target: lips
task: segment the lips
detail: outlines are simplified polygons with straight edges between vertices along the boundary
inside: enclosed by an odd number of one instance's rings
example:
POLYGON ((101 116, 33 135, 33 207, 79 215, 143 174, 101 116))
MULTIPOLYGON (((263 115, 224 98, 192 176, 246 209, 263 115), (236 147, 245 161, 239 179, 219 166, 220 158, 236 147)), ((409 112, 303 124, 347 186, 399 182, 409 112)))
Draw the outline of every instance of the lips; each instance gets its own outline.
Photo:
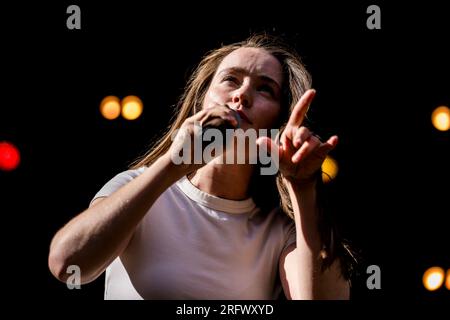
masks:
POLYGON ((245 114, 242 110, 236 110, 236 111, 242 119, 243 119, 250 124, 253 124, 245 114))

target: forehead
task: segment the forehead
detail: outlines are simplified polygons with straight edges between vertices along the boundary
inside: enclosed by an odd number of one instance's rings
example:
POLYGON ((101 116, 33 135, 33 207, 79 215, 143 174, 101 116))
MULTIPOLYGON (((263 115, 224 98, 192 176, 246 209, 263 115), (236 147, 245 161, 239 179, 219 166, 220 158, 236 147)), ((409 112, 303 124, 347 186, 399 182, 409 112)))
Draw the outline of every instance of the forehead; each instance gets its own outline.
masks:
POLYGON ((243 68, 252 74, 263 75, 270 77, 281 85, 282 79, 282 68, 280 63, 275 57, 265 50, 260 48, 239 48, 227 55, 223 60, 219 66, 217 72, 229 68, 243 68))

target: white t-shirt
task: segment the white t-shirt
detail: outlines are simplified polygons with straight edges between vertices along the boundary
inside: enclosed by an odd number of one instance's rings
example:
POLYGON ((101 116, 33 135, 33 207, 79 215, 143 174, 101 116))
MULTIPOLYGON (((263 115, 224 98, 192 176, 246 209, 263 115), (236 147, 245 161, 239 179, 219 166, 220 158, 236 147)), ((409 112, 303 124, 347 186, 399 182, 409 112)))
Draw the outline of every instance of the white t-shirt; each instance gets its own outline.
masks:
MULTIPOLYGON (((229 200, 210 195, 196 188, 185 176, 169 188, 158 198, 139 224, 131 241, 120 257, 116 258, 106 270, 105 299, 276 299, 281 291, 278 266, 280 255, 283 249, 295 241, 295 223, 277 208, 266 214, 259 210, 251 198, 240 201, 229 200)), ((123 172, 114 177, 95 195, 94 199, 108 196, 143 172, 145 168, 123 172)))

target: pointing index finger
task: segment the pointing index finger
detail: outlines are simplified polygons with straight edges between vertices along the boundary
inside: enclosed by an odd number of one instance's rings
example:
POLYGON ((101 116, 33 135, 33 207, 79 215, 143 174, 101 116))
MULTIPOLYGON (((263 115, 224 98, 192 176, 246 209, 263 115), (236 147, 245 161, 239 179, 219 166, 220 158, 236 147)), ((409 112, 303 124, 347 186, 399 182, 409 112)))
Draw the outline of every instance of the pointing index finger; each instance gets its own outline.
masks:
POLYGON ((308 89, 302 96, 293 109, 288 122, 288 125, 295 127, 299 127, 302 123, 305 115, 315 95, 316 91, 313 89, 308 89))

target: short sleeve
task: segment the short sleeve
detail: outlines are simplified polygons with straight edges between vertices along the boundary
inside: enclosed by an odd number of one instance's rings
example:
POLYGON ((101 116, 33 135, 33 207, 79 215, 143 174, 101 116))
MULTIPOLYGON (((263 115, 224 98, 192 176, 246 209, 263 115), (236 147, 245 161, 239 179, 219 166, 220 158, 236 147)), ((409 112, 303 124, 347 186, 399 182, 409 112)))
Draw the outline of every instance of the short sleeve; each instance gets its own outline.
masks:
POLYGON ((106 183, 96 194, 91 201, 90 206, 95 199, 103 197, 107 197, 137 177, 145 171, 145 167, 138 168, 140 169, 129 170, 122 172, 118 174, 106 183))
POLYGON ((292 219, 287 228, 287 231, 285 237, 285 242, 283 247, 283 251, 293 243, 297 242, 296 241, 296 232, 295 223, 292 219))

